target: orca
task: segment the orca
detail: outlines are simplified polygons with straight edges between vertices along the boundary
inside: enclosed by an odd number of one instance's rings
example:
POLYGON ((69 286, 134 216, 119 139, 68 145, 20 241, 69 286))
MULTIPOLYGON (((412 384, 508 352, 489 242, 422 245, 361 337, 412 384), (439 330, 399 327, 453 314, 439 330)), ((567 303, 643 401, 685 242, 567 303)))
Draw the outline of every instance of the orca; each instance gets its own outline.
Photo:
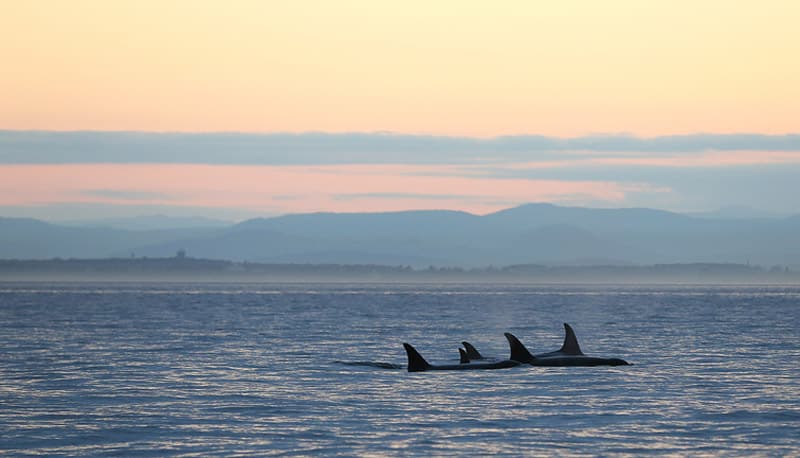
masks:
POLYGON ((504 334, 508 341, 511 348, 511 360, 517 361, 535 366, 596 366, 607 365, 611 366, 626 365, 630 365, 627 361, 617 358, 603 358, 586 356, 582 353, 578 354, 574 354, 562 353, 561 350, 540 355, 533 355, 529 351, 522 343, 519 339, 512 334, 508 332, 504 334))
POLYGON ((408 359, 408 372, 415 372, 437 370, 462 370, 503 369, 519 366, 523 363, 512 359, 488 363, 463 363, 447 365, 433 365, 427 362, 411 344, 403 343, 408 359))
POLYGON ((478 360, 486 360, 487 358, 485 357, 471 344, 469 342, 463 341, 462 344, 464 347, 466 355, 469 361, 478 360))
MULTIPOLYGON (((557 356, 563 356, 570 355, 575 356, 580 355, 584 355, 580 348, 575 332, 568 323, 563 323, 565 330, 565 337, 561 348, 555 351, 533 355, 537 358, 543 358, 557 356)), ((466 354, 468 358, 467 362, 475 360, 493 360, 495 359, 485 357, 472 345, 468 342, 464 341, 462 344, 466 350, 466 354)))
POLYGON ((351 366, 361 366, 377 368, 384 369, 401 369, 405 368, 405 365, 382 362, 358 361, 334 361, 334 363, 339 364, 351 366))
POLYGON ((584 356, 584 354, 581 350, 575 333, 572 327, 567 323, 563 323, 565 330, 565 337, 562 346, 559 350, 533 355, 537 358, 544 358, 556 356, 584 356))
POLYGON ((460 364, 466 364, 470 362, 470 359, 467 353, 464 349, 460 348, 459 347, 460 360, 460 364))

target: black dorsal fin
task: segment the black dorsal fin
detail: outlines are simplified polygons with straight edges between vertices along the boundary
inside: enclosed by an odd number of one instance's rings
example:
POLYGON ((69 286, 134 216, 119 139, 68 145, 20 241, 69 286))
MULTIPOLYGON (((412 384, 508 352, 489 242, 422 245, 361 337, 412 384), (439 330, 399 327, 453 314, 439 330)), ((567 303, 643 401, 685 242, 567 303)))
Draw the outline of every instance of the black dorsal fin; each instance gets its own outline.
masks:
POLYGON ((568 323, 564 323, 565 331, 565 339, 560 352, 569 355, 583 355, 583 354, 578 343, 578 341, 574 331, 568 323))
POLYGON ((460 361, 461 364, 465 364, 470 362, 470 358, 469 358, 467 353, 464 349, 460 348, 459 347, 460 361))
POLYGON ((466 354, 470 360, 480 360, 485 358, 481 354, 473 345, 465 341, 461 343, 466 351, 466 354))
POLYGON ((531 363, 536 359, 521 342, 512 334, 507 332, 503 334, 507 339, 509 343, 510 347, 510 359, 516 361, 524 363, 531 363))
POLYGON ((413 346, 407 343, 402 343, 407 353, 408 361, 408 371, 411 372, 420 371, 424 371, 431 367, 431 366, 419 353, 413 346))

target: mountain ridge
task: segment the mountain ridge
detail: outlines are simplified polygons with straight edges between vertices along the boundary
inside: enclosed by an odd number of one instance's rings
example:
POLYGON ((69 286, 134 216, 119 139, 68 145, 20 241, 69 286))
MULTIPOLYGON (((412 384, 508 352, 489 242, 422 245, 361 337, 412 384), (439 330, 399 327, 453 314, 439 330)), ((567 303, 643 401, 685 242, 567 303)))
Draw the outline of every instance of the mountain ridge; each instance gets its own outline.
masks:
POLYGON ((574 264, 580 260, 608 260, 618 265, 687 262, 750 262, 768 265, 800 266, 800 215, 774 219, 716 219, 645 208, 599 208, 565 207, 543 203, 531 203, 483 215, 451 210, 416 210, 396 212, 342 213, 327 212, 294 214, 248 220, 218 228, 143 230, 62 226, 28 218, 0 218, 0 258, 38 259, 59 257, 170 256, 181 250, 198 257, 241 261, 368 264, 448 265, 468 267, 533 263, 574 264))

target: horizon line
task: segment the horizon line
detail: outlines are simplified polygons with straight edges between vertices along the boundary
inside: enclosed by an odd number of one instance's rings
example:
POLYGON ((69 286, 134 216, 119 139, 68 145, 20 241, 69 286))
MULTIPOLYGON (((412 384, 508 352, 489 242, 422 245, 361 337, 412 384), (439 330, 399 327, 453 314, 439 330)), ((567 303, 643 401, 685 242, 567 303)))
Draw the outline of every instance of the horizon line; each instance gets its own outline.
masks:
POLYGON ((4 216, 0 213, 0 219, 23 219, 34 220, 57 225, 66 222, 121 220, 152 217, 163 217, 174 219, 204 218, 232 223, 234 225, 254 220, 278 218, 290 216, 333 215, 375 215, 417 213, 458 213, 473 216, 478 218, 524 207, 536 206, 595 211, 634 210, 646 210, 702 219, 740 219, 749 220, 772 219, 783 219, 800 216, 800 213, 781 213, 748 206, 722 206, 713 210, 697 211, 681 211, 649 206, 634 205, 630 206, 605 206, 565 205, 547 201, 532 201, 504 207, 484 214, 468 211, 449 208, 428 209, 424 208, 393 210, 361 211, 325 211, 291 212, 229 220, 207 216, 201 213, 194 213, 190 215, 169 215, 164 212, 156 213, 142 213, 131 216, 117 216, 92 218, 50 219, 27 217, 4 216), (754 211, 765 215, 739 216, 713 215, 727 210, 754 211))

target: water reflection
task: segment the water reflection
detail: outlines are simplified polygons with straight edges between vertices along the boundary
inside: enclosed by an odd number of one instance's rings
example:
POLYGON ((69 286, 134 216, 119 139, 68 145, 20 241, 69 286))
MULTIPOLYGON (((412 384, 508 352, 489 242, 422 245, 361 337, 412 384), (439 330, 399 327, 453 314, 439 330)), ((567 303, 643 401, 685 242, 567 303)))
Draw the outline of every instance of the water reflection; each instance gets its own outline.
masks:
POLYGON ((0 292, 0 346, 0 424, 4 425, 0 448, 12 454, 193 454, 197 455, 264 454, 388 455, 473 454, 792 454, 800 448, 800 385, 795 368, 800 367, 799 289, 783 288, 528 287, 517 285, 311 285, 66 285, 5 285, 0 292), (475 341, 486 354, 503 355, 508 351, 502 332, 523 334, 532 349, 551 350, 561 344, 563 321, 573 323, 586 354, 616 354, 636 364, 625 368, 515 368, 504 371, 410 374, 402 370, 344 366, 334 361, 374 361, 405 365, 402 341, 417 342, 431 361, 451 361, 461 340, 475 341))

